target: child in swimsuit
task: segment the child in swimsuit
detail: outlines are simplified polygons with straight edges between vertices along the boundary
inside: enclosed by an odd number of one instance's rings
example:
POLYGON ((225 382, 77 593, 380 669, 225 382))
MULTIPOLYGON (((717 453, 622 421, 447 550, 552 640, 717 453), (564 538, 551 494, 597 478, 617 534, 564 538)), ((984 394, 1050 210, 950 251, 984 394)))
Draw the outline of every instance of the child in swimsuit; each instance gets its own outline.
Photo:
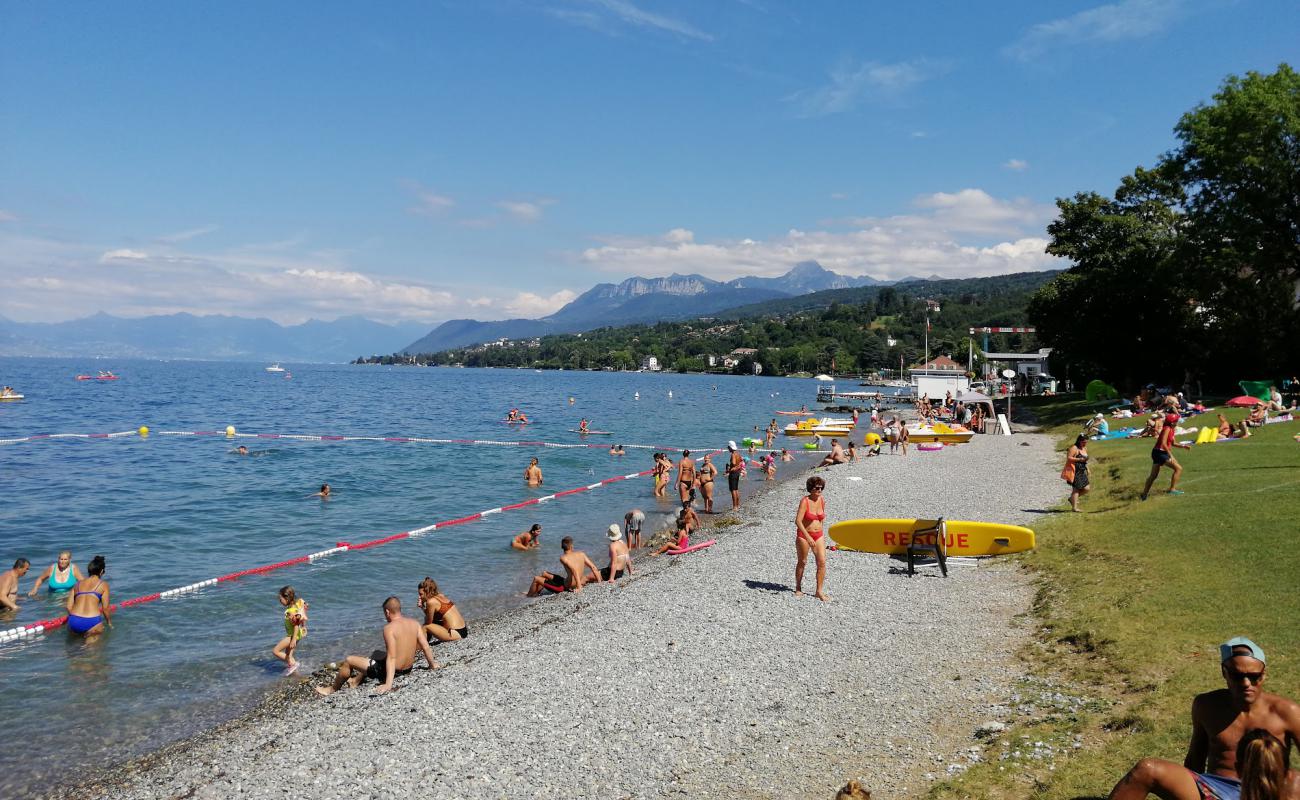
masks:
POLYGON ((296 597, 295 590, 290 586, 283 586, 279 592, 279 600, 284 609, 284 626, 286 634, 273 649, 273 655, 287 664, 283 676, 292 675, 299 668, 299 663, 293 656, 299 642, 307 635, 307 603, 304 599, 296 597))

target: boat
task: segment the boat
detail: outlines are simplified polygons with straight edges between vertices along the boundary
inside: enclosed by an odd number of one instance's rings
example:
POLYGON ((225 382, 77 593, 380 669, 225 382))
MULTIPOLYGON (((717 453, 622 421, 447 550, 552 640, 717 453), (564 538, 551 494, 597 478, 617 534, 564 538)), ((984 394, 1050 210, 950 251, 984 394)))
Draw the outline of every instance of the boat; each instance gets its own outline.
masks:
POLYGON ((807 419, 787 425, 784 430, 784 434, 788 436, 847 436, 851 434, 852 421, 807 419))
POLYGON ((920 443, 936 442, 946 444, 957 444, 969 442, 973 435, 973 431, 958 427, 954 428, 942 423, 936 423, 932 426, 915 424, 907 427, 908 437, 911 442, 920 443))
POLYGON ((17 393, 7 393, 5 394, 0 394, 0 401, 20 401, 25 399, 24 395, 17 393))
POLYGON ((101 371, 98 375, 77 375, 75 380, 82 381, 96 380, 103 381, 119 380, 118 376, 110 372, 101 371))
POLYGON ((795 416, 812 416, 817 412, 809 411, 777 411, 774 413, 778 415, 795 416))
POLYGON ((270 372, 276 373, 285 372, 285 369, 280 366, 277 362, 272 365, 265 368, 265 371, 270 372))

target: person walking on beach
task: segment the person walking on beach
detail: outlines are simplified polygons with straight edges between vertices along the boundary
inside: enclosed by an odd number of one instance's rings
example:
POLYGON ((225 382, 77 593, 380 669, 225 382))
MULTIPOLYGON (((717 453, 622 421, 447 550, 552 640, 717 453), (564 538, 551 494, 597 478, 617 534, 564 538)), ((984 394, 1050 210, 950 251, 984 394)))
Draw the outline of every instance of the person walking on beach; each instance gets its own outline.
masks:
POLYGON ((1175 447, 1190 450, 1192 446, 1179 443, 1173 440, 1176 435, 1176 427, 1180 417, 1173 408, 1177 401, 1169 397, 1166 402, 1166 412, 1162 418, 1157 418, 1155 424, 1155 444, 1151 452, 1152 467, 1140 496, 1141 501, 1147 500, 1151 488, 1162 468, 1168 466, 1172 471, 1169 487, 1167 493, 1171 495, 1183 495, 1182 491, 1176 488, 1182 473, 1182 467, 1172 455, 1171 448, 1175 447))
POLYGON ((430 643, 434 641, 447 642, 468 638, 469 630, 463 616, 451 599, 440 592, 436 583, 431 577, 425 577, 417 587, 418 600, 417 604, 425 613, 423 630, 430 643))
POLYGON ((517 550, 532 550, 540 548, 540 536, 542 528, 541 524, 533 524, 529 530, 518 535, 512 540, 511 547, 517 550))
POLYGON ((331 686, 315 688, 318 694, 327 696, 340 689, 346 683, 354 689, 367 679, 384 681, 375 689, 378 695, 392 690, 395 676, 410 674, 413 668, 417 651, 422 652, 429 670, 437 669, 438 665, 419 623, 413 619, 402 616, 400 598, 391 595, 381 604, 386 623, 383 629, 384 649, 374 651, 370 656, 350 655, 345 658, 331 686))
POLYGON ((601 578, 594 564, 584 552, 573 550, 573 537, 565 536, 561 542, 563 554, 560 559, 563 573, 547 571, 535 576, 528 592, 527 596, 538 596, 544 592, 557 593, 564 591, 581 592, 584 584, 592 582, 600 582, 601 578))
POLYGON ((807 496, 801 499, 796 514, 796 541, 795 596, 802 596, 802 582, 807 559, 810 552, 814 555, 816 570, 816 598, 823 601, 831 600, 824 590, 826 559, 823 523, 825 516, 825 501, 822 493, 826 483, 820 476, 811 476, 806 481, 807 496))
POLYGON ((603 580, 612 583, 617 579, 626 575, 631 576, 633 572, 631 559, 628 546, 622 539, 622 532, 618 524, 611 524, 606 532, 610 542, 608 552, 610 562, 608 567, 603 570, 601 574, 603 580))
MULTIPOLYGON (((1235 637, 1220 645, 1221 671, 1227 687, 1197 695, 1191 706, 1192 735, 1183 764, 1155 758, 1143 758, 1115 785, 1108 797, 1112 800, 1140 800, 1151 794, 1175 800, 1194 800, 1247 797, 1294 797, 1300 778, 1287 772, 1284 765, 1273 764, 1271 769, 1260 770, 1251 748, 1269 749, 1269 742, 1252 746, 1261 731, 1283 743, 1300 741, 1300 705, 1290 699, 1262 691, 1267 678, 1264 651, 1246 637, 1235 637)), ((1285 755, 1285 745, 1278 754, 1285 755)))
POLYGON ((1086 449, 1088 441, 1088 436, 1081 434, 1076 437, 1076 441, 1067 451, 1066 464, 1060 476, 1071 486, 1070 503, 1073 512, 1081 512, 1078 503, 1080 496, 1087 493, 1090 487, 1088 468, 1088 454, 1086 449))
POLYGON ((698 481, 704 504, 703 513, 713 514, 713 497, 714 481, 718 472, 711 460, 711 454, 706 454, 698 471, 698 481))
POLYGON ((681 501, 687 504, 694 496, 694 486, 696 475, 696 463, 690 456, 690 450, 684 450, 677 466, 677 485, 681 501))
POLYGON ((76 583, 66 601, 67 617, 67 625, 70 631, 88 636, 93 636, 102 633, 105 626, 112 628, 110 617, 111 609, 109 586, 102 577, 106 570, 106 563, 103 555, 96 555, 90 562, 87 569, 88 577, 76 583))
POLYGON ((36 580, 28 594, 29 599, 34 597, 45 583, 50 593, 68 591, 79 581, 85 577, 79 568, 72 561, 72 553, 66 550, 59 552, 56 563, 46 568, 36 580))
POLYGON ((30 570, 30 561, 25 558, 18 558, 14 563, 13 568, 0 574, 0 609, 14 611, 18 609, 17 601, 18 597, 19 580, 30 570))
POLYGON ((739 453, 735 441, 729 441, 727 447, 729 454, 729 460, 725 471, 727 476, 733 511, 740 506, 740 482, 744 467, 744 457, 739 453))
POLYGON ((529 487, 536 487, 541 485, 543 481, 542 471, 538 463, 538 459, 534 456, 526 468, 524 474, 524 480, 529 487))
POLYGON ((287 677, 295 673, 299 667, 299 662, 295 659, 294 654, 300 641, 307 635, 307 603, 304 599, 296 597, 295 589, 287 585, 279 590, 278 596, 280 604, 284 607, 284 626, 286 635, 273 647, 273 655, 286 664, 283 675, 287 677))
POLYGON ((907 456, 907 451, 909 440, 909 434, 907 426, 904 424, 900 423, 898 427, 898 442, 903 456, 907 456))
POLYGON ((641 547, 641 533, 645 519, 645 515, 643 511, 639 509, 633 509, 625 514, 624 523, 624 528, 628 547, 633 549, 641 547))

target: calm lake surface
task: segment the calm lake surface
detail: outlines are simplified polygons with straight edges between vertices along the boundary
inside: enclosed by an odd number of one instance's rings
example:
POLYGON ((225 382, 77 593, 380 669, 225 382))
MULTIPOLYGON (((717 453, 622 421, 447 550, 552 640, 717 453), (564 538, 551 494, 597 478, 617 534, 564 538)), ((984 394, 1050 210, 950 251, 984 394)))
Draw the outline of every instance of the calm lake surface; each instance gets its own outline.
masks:
MULTIPOLYGON (((812 380, 718 376, 285 364, 292 378, 254 364, 75 359, 0 359, 0 381, 27 395, 23 403, 0 403, 0 439, 39 433, 98 433, 151 428, 148 439, 60 440, 0 445, 0 561, 6 569, 19 556, 32 560, 19 613, 0 615, 0 630, 63 614, 62 596, 24 597, 37 575, 67 548, 82 569, 94 554, 105 555, 114 602, 333 547, 339 541, 360 542, 650 468, 652 450, 631 450, 620 459, 606 452, 611 443, 717 448, 765 426, 775 410, 812 406, 817 385, 812 380), (246 433, 288 433, 580 442, 571 430, 583 416, 615 436, 591 438, 597 449, 167 437, 159 431, 224 430, 229 424, 246 433), (533 455, 545 471, 545 489, 528 489, 520 477, 533 455), (536 421, 522 433, 501 421, 513 405, 536 421), (118 382, 75 381, 102 368, 116 371, 118 382), (336 493, 328 502, 308 497, 325 481, 336 493), (251 458, 233 454, 238 443, 255 452, 251 458)), ((418 580, 431 575, 473 621, 530 602, 521 595, 532 575, 557 563, 560 537, 570 535, 603 565, 606 527, 635 505, 657 523, 667 520, 677 504, 654 499, 648 476, 426 535, 204 589, 202 593, 119 610, 114 629, 90 644, 62 628, 34 639, 0 645, 0 714, 12 732, 0 754, 0 796, 14 796, 144 752, 236 715, 284 679, 269 650, 284 632, 276 590, 289 583, 310 603, 310 633, 298 652, 305 674, 351 650, 379 647, 379 602, 395 593, 412 609, 418 580), (508 541, 535 522, 543 525, 543 550, 518 554, 508 541)), ((717 508, 730 507, 721 481, 717 508)))

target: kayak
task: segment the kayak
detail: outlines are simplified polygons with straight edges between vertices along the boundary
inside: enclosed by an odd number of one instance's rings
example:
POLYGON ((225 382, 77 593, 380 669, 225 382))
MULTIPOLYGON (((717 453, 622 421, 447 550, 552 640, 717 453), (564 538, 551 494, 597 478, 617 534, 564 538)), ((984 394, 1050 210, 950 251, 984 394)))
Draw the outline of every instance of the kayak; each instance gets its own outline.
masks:
POLYGON ((113 380, 118 380, 118 376, 115 375, 103 376, 79 375, 75 377, 77 381, 96 380, 104 381, 113 380))
POLYGON ((571 432, 578 433, 581 435, 613 435, 613 432, 595 430, 581 431, 577 429, 567 429, 571 432))
POLYGON ((796 416, 812 416, 816 412, 808 411, 776 411, 775 413, 779 415, 796 416))
POLYGON ((8 394, 6 395, 0 395, 0 401, 17 401, 24 400, 25 396, 21 394, 8 394))

